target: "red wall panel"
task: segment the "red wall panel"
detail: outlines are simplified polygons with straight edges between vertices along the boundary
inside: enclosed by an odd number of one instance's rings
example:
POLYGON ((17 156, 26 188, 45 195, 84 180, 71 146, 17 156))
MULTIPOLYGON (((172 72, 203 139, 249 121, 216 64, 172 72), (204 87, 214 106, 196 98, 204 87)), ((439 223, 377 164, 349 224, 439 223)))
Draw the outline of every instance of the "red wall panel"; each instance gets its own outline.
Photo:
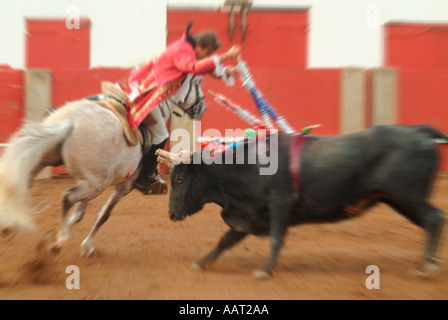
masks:
POLYGON ((255 68, 282 69, 305 68, 307 63, 308 10, 263 10, 251 9, 247 15, 247 32, 245 40, 242 40, 241 21, 240 13, 235 15, 235 21, 234 38, 230 40, 229 21, 229 12, 204 10, 181 10, 169 9, 167 13, 167 23, 168 31, 167 40, 168 44, 178 39, 185 32, 185 28, 188 22, 194 22, 192 33, 208 29, 212 29, 217 32, 223 45, 219 52, 223 52, 236 43, 242 47, 243 56, 249 65, 255 68))
POLYGON ((399 71, 399 99, 398 122, 408 124, 429 123, 440 128, 448 131, 448 69, 444 70, 427 70, 403 69, 399 71))
POLYGON ((26 68, 72 69, 90 68, 90 19, 80 19, 79 29, 67 29, 65 19, 26 19, 27 32, 26 37, 26 68))
POLYGON ((440 165, 439 172, 448 172, 448 145, 446 144, 440 144, 439 147, 440 147, 441 155, 441 161, 440 165))
POLYGON ((0 69, 0 143, 5 143, 16 130, 21 126, 24 115, 24 74, 23 70, 15 70, 7 68, 9 69, 0 69))
MULTIPOLYGON (((448 133, 448 24, 393 23, 385 25, 385 65, 399 67, 398 92, 397 122, 401 124, 429 124, 443 131, 448 133)), ((442 155, 441 171, 448 171, 448 145, 441 145, 442 155)))
MULTIPOLYGON (((325 135, 340 134, 340 69, 272 70, 251 69, 252 74, 261 92, 268 102, 283 116, 294 129, 299 130, 308 125, 322 123, 322 127, 316 130, 314 134, 325 135)), ((234 129, 238 128, 243 129, 249 126, 246 122, 217 104, 211 97, 207 96, 206 101, 208 108, 201 124, 202 131, 208 128, 217 128, 223 136, 226 128, 234 129)), ((239 81, 234 87, 227 87, 218 80, 208 77, 203 80, 203 89, 206 93, 209 89, 223 94, 235 103, 246 109, 258 117, 259 113, 250 94, 245 88, 241 87, 239 81)))
POLYGON ((399 23, 391 23, 385 25, 384 29, 385 35, 385 66, 397 66, 405 68, 448 68, 448 24, 421 24, 399 23))
POLYGON ((124 80, 129 74, 131 69, 113 68, 101 68, 97 69, 67 70, 52 70, 53 76, 52 104, 57 107, 62 105, 69 101, 77 100, 94 94, 101 93, 101 81, 110 81, 114 82, 124 80))
MULTIPOLYGON (((399 104, 397 118, 398 123, 411 125, 418 124, 429 124, 447 133, 448 133, 448 69, 432 70, 402 69, 399 73, 399 104)), ((448 172, 448 145, 441 146, 443 158, 442 158, 441 171, 448 172)))

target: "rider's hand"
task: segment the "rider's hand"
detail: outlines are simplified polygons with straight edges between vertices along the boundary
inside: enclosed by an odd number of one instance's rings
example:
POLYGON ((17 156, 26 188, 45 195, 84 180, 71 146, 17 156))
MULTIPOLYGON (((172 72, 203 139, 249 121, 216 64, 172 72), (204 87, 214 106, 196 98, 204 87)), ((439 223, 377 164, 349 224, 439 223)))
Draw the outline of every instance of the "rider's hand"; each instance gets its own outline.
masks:
POLYGON ((220 63, 224 62, 226 60, 231 59, 235 59, 241 55, 241 50, 239 46, 232 46, 230 49, 219 57, 220 63))
POLYGON ((231 77, 229 76, 233 76, 237 77, 240 76, 240 69, 237 68, 239 67, 227 67, 225 73, 226 71, 226 76, 231 77))
POLYGON ((236 66, 232 67, 228 67, 225 69, 225 73, 227 77, 232 76, 236 77, 240 79, 242 78, 242 76, 238 67, 236 66))
POLYGON ((227 52, 228 56, 229 54, 229 59, 236 59, 241 53, 241 48, 238 46, 232 46, 227 52))

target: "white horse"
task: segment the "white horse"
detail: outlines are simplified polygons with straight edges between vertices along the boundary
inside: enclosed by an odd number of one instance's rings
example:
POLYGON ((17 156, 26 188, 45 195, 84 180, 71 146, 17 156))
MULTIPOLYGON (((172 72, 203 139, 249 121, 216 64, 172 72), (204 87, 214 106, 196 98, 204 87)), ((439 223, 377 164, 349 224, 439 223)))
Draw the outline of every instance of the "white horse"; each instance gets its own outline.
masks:
MULTIPOLYGON (((141 169, 139 165, 142 155, 142 145, 129 146, 124 137, 121 123, 112 112, 88 100, 81 100, 66 104, 52 113, 40 123, 26 122, 22 127, 11 139, 0 160, 0 229, 5 233, 22 228, 33 228, 33 209, 31 208, 29 192, 33 179, 44 167, 63 165, 76 181, 76 185, 63 193, 62 222, 54 242, 51 247, 54 251, 60 251, 69 238, 69 231, 84 215, 88 201, 94 199, 110 186, 115 186, 111 195, 97 214, 96 220, 90 232, 81 244, 81 255, 90 255, 94 252, 93 239, 99 228, 109 217, 115 205, 132 190, 141 169)), ((204 112, 202 92, 200 88, 201 77, 193 79, 184 103, 178 104, 170 98, 162 105, 165 124, 176 105, 187 112, 194 109, 200 113, 204 112)))

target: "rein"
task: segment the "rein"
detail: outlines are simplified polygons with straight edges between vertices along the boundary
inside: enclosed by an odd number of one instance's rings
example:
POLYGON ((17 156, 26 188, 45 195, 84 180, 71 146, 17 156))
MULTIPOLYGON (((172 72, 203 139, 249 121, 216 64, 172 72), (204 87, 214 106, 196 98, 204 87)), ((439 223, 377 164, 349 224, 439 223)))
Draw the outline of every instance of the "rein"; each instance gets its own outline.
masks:
MULTIPOLYGON (((200 95, 200 89, 199 91, 200 81, 199 83, 194 84, 197 95, 196 100, 192 105, 185 109, 184 109, 180 103, 174 101, 171 97, 166 100, 165 101, 166 104, 169 110, 171 110, 169 107, 167 100, 173 104, 183 111, 185 115, 186 114, 189 114, 189 110, 190 111, 201 103, 204 99, 204 95, 200 95)), ((186 101, 190 95, 193 85, 193 81, 190 81, 190 85, 188 91, 186 95, 185 100, 186 101)), ((178 114, 177 114, 175 115, 182 116, 178 114)), ((164 113, 163 116, 165 116, 164 113)))

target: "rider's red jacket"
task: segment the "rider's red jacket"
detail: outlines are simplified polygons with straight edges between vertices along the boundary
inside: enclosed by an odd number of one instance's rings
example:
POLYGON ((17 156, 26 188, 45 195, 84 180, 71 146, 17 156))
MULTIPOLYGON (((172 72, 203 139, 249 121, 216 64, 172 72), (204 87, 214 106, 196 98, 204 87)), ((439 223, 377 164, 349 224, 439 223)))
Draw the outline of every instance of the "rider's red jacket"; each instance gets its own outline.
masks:
POLYGON ((193 46, 187 39, 185 33, 180 39, 169 45, 163 53, 138 69, 131 73, 130 77, 124 83, 120 83, 121 88, 131 97, 127 99, 128 118, 132 131, 138 126, 148 114, 152 110, 158 105, 173 94, 178 90, 189 73, 194 75, 212 73, 215 69, 215 61, 214 57, 209 58, 199 61, 197 60, 193 46))

